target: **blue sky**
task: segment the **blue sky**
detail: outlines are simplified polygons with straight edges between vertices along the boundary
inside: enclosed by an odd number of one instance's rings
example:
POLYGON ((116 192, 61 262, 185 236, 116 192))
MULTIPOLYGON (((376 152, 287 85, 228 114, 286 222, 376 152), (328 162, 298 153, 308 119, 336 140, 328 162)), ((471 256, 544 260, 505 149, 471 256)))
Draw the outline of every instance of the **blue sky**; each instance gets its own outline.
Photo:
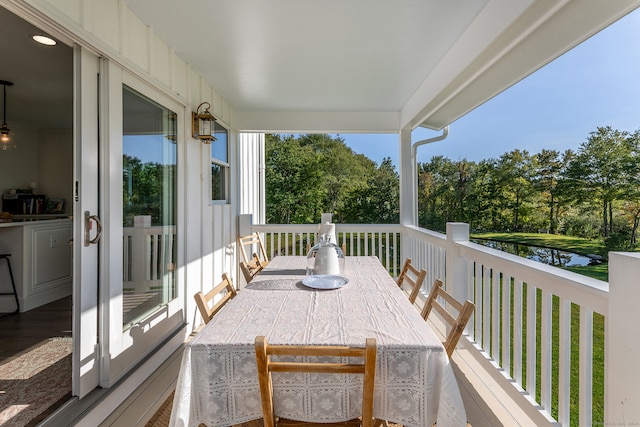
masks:
MULTIPOLYGON (((632 132, 640 128, 640 10, 636 10, 538 71, 450 125, 450 136, 444 140, 418 148, 418 162, 427 162, 433 155, 442 155, 453 160, 465 159, 475 161, 497 157, 516 148, 528 150, 532 154, 540 152, 543 148, 560 150, 577 149, 597 127, 610 126, 615 129, 632 132)), ((398 165, 397 135, 360 135, 341 134, 348 146, 379 163, 386 155, 398 165)), ((413 131, 412 140, 416 141, 435 136, 441 133, 419 128, 413 131)))

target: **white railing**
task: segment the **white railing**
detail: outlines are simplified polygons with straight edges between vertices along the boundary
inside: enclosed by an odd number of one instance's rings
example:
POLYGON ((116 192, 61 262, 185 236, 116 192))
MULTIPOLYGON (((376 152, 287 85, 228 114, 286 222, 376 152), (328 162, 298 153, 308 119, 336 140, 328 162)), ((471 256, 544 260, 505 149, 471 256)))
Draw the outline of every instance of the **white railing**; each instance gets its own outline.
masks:
MULTIPOLYGON (((557 421, 560 425, 569 426, 571 418, 577 417, 577 425, 593 425, 594 315, 607 317, 608 313, 608 283, 469 242, 467 224, 448 224, 447 234, 459 236, 455 240, 448 236, 413 227, 404 227, 403 239, 409 239, 403 246, 406 256, 417 260, 420 267, 437 269, 447 289, 460 299, 470 299, 477 307, 467 327, 467 339, 507 381, 515 386, 550 421, 557 421), (578 343, 572 345, 572 331, 578 333, 578 343), (578 384, 571 383, 572 372, 577 372, 578 384), (455 230, 455 226, 462 226, 463 231, 455 230), (572 360, 573 351, 580 355, 572 360)), ((604 362, 601 357, 595 370, 602 373, 604 369, 604 362)), ((604 334, 603 324, 600 320, 595 329, 604 334)), ((602 340, 594 344, 602 350, 605 344, 602 340)), ((598 405, 604 404, 604 395, 599 397, 598 405)))
MULTIPOLYGON (((400 235, 402 227, 396 224, 336 224, 337 245, 346 245, 346 255, 361 256, 377 256, 392 276, 397 276, 401 267, 400 235)), ((318 242, 318 225, 311 224, 291 225, 252 225, 251 229, 264 235, 263 239, 269 258, 279 255, 306 255, 308 251, 308 245, 312 245, 318 242)))
MULTIPOLYGON (((603 404, 604 396, 596 396, 596 403, 592 398, 594 388, 593 373, 604 371, 602 355, 594 368, 594 349, 601 354, 605 346, 603 324, 608 315, 609 299, 609 284, 604 282, 469 242, 468 224, 448 224, 446 235, 411 226, 389 225, 336 225, 339 244, 347 243, 347 255, 377 255, 394 277, 405 258, 412 258, 414 264, 429 272, 422 292, 428 292, 435 278, 444 279, 447 290, 459 299, 470 299, 477 307, 467 329, 467 347, 485 361, 487 369, 497 369, 506 387, 515 387, 518 395, 524 395, 526 403, 540 412, 550 422, 569 427, 572 418, 574 425, 592 425, 593 406, 603 404), (601 334, 594 342, 594 330, 601 334)), ((318 225, 252 225, 251 230, 265 234, 269 255, 305 255, 307 243, 313 244, 317 237, 318 225)))
POLYGON ((403 259, 412 258, 412 264, 419 269, 425 269, 427 275, 424 281, 423 290, 424 295, 429 293, 432 283, 437 279, 445 280, 446 274, 446 249, 447 241, 445 235, 420 228, 411 226, 404 226, 402 236, 402 253, 403 259))

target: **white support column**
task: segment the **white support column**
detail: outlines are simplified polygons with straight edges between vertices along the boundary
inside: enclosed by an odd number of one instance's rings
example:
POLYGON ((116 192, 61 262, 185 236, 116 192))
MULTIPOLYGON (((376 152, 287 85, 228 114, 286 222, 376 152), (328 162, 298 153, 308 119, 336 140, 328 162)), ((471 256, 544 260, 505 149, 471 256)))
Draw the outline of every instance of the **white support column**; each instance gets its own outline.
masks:
MULTIPOLYGON (((411 129, 403 129, 399 135, 399 148, 400 154, 399 167, 400 221, 400 225, 417 225, 417 181, 412 153, 411 129)), ((410 245, 410 238, 401 238, 400 253, 401 261, 408 256, 404 254, 411 254, 410 245)))
POLYGON ((411 133, 411 129, 403 129, 400 133, 400 156, 399 165, 400 187, 400 224, 405 225, 417 225, 417 180, 414 165, 414 159, 412 159, 411 133))
POLYGON ((640 378, 640 334, 640 310, 638 306, 640 299, 640 253, 610 253, 609 260, 609 308, 606 319, 605 354, 605 425, 640 425, 640 394, 637 389, 640 378))
POLYGON ((256 219, 257 223, 264 223, 266 218, 265 211, 265 179, 264 175, 265 163, 265 139, 264 134, 256 133, 239 133, 237 138, 238 142, 237 157, 238 161, 231 164, 236 164, 235 173, 237 180, 236 192, 237 196, 236 210, 238 214, 252 213, 256 219))
POLYGON ((467 260, 460 256, 455 242, 469 242, 469 224, 450 222, 446 224, 446 235, 447 241, 445 283, 446 290, 458 301, 463 302, 469 299, 468 290, 467 260))

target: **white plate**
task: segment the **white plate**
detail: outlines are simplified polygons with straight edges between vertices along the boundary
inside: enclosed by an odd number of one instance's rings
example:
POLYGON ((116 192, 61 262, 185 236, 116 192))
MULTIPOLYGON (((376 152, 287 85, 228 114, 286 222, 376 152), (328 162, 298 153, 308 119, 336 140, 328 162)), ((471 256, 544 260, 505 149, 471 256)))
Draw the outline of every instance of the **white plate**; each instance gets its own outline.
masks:
POLYGON ((305 286, 316 289, 336 289, 341 287, 348 283, 348 279, 341 276, 333 275, 311 275, 302 280, 302 282, 305 286))

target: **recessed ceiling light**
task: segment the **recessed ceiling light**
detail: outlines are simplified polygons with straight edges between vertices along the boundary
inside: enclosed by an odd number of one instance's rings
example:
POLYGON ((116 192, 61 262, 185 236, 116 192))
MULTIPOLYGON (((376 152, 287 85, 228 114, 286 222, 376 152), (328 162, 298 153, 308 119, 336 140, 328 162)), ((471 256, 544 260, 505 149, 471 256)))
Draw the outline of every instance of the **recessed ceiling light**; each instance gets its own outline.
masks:
POLYGON ((33 35, 32 38, 35 41, 41 44, 48 46, 53 46, 57 44, 57 42, 51 38, 47 36, 41 35, 33 35))

